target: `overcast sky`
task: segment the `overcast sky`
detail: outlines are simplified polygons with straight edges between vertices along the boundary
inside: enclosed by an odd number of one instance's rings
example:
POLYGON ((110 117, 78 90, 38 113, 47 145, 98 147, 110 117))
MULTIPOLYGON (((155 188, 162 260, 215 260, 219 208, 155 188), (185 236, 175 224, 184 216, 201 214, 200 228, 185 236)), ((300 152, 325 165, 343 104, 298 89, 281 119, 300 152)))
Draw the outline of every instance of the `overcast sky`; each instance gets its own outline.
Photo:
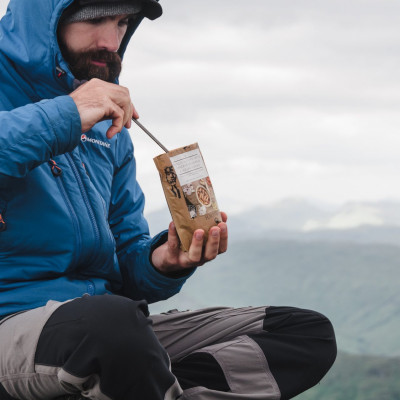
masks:
MULTIPOLYGON (((290 197, 299 197, 329 203, 363 200, 400 199, 399 171, 400 167, 400 30, 399 26, 400 2, 391 0, 218 0, 163 0, 164 15, 156 21, 144 21, 133 38, 125 58, 121 84, 128 87, 143 124, 171 149, 198 141, 214 185, 220 208, 231 213, 290 197)), ((153 211, 166 205, 156 169, 151 159, 162 151, 135 127, 131 129, 138 165, 138 178, 147 196, 147 211, 153 211)), ((4 15, 6 0, 0 0, 0 12, 4 15)))

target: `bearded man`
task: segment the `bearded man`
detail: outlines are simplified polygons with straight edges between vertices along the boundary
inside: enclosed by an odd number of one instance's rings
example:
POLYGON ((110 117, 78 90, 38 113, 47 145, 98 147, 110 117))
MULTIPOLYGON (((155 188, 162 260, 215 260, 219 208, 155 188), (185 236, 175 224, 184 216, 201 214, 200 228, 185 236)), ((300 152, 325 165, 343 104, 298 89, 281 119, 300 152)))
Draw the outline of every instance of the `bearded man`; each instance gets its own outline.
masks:
POLYGON ((154 237, 150 237, 147 223, 143 216, 144 196, 137 181, 132 142, 126 129, 139 117, 133 105, 128 89, 118 84, 122 58, 131 37, 143 18, 157 19, 163 11, 156 0, 11 0, 6 14, 0 22, 0 385, 0 400, 42 400, 46 399, 151 400, 172 399, 213 400, 289 399, 317 383, 332 365, 337 351, 333 330, 327 318, 313 311, 284 307, 214 308, 149 316, 147 303, 165 299, 177 293, 197 268, 227 250, 228 237, 225 213, 221 223, 211 229, 204 244, 205 231, 195 230, 189 252, 181 252, 174 224, 154 237))

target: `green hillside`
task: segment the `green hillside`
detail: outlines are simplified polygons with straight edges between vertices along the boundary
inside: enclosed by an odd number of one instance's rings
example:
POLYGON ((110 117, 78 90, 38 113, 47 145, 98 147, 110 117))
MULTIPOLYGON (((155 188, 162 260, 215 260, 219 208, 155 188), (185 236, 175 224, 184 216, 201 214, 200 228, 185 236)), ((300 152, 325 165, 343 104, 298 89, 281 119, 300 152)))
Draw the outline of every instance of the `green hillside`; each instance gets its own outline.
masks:
POLYGON ((293 305, 317 310, 327 315, 333 322, 337 334, 339 350, 352 353, 396 356, 400 356, 400 297, 398 293, 400 277, 400 248, 388 245, 366 245, 350 243, 259 240, 233 244, 225 255, 199 269, 183 288, 181 293, 167 302, 162 302, 152 306, 152 312, 159 312, 171 308, 187 309, 213 305, 245 306, 250 305, 293 305))
POLYGON ((352 355, 340 353, 335 364, 327 375, 319 385, 296 397, 296 400, 400 400, 400 358, 390 358, 367 356, 352 355))

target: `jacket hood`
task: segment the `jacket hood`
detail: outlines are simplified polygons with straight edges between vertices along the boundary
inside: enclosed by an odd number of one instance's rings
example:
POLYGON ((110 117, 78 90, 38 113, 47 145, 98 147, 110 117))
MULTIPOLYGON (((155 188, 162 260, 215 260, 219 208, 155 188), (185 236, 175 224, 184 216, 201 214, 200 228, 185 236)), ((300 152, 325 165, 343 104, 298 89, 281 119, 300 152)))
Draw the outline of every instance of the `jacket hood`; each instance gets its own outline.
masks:
MULTIPOLYGON (((70 93, 73 89, 74 78, 62 56, 57 42, 57 26, 63 12, 74 0, 10 0, 5 16, 0 20, 0 55, 5 56, 15 69, 20 77, 35 96, 32 100, 36 101, 70 93)), ((129 26, 120 48, 119 52, 122 58, 133 34, 145 15, 140 13, 129 26)))

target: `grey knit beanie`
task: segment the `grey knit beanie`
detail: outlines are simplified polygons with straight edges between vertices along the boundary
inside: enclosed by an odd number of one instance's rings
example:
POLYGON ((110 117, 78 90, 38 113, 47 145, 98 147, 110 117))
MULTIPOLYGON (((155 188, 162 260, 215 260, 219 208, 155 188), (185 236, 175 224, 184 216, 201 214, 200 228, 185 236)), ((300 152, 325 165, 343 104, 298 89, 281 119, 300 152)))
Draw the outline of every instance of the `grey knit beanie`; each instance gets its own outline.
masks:
POLYGON ((76 0, 73 4, 66 9, 62 17, 62 22, 65 23, 79 22, 99 18, 127 14, 137 14, 142 11, 146 17, 153 19, 158 18, 162 13, 162 9, 156 0, 76 0))

